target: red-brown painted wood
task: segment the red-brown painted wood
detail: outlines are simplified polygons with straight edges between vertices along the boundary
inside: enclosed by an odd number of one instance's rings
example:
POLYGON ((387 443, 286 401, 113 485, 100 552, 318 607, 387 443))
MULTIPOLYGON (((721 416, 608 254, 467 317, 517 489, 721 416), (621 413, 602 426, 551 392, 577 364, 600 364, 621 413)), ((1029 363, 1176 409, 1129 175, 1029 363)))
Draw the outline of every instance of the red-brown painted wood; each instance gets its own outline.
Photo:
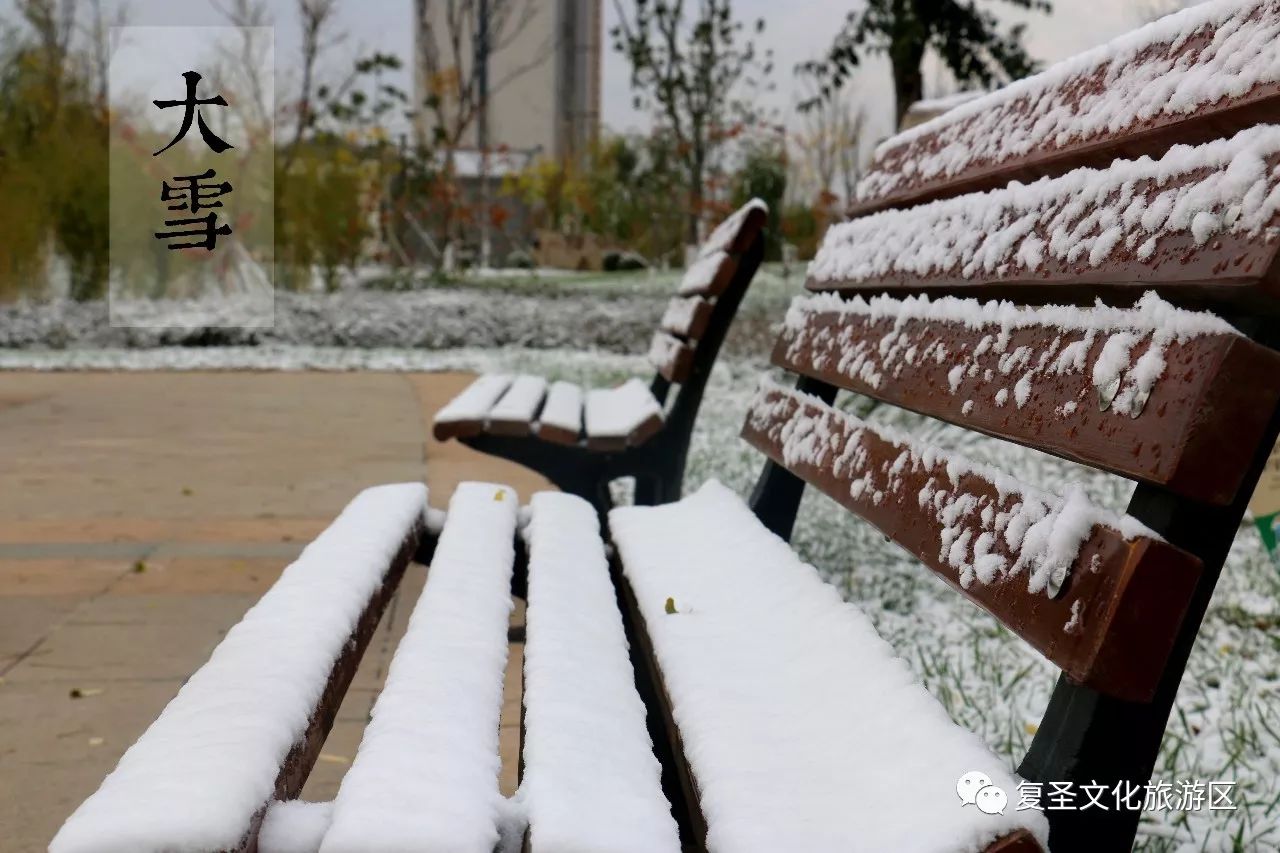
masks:
MULTIPOLYGON (((932 472, 912 467, 891 471, 905 448, 848 416, 813 399, 777 388, 762 392, 747 419, 742 436, 756 448, 875 526, 963 595, 993 615, 1072 678, 1099 691, 1130 701, 1148 700, 1155 689, 1199 575, 1199 560, 1165 543, 1142 536, 1126 541, 1119 531, 1096 524, 1082 547, 1058 597, 1028 592, 1026 572, 962 588, 957 570, 940 558, 943 527, 932 504, 918 498, 929 487, 970 494, 1002 513, 1021 500, 1019 494, 1002 494, 992 482, 977 473, 964 473, 953 484, 941 464, 932 472), (790 460, 784 451, 787 426, 804 420, 818 425, 819 434, 835 436, 816 461, 790 460), (850 488, 865 475, 871 479, 860 488, 850 488), (861 468, 847 461, 865 457, 861 468)), ((1014 557, 1002 537, 996 537, 990 552, 1014 557)))

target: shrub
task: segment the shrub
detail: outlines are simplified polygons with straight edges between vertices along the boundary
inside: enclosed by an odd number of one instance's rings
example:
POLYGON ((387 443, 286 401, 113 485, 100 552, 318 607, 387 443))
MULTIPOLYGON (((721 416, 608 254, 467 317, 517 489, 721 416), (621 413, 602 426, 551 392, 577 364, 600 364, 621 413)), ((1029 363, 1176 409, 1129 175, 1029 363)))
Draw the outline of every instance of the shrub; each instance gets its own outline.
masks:
POLYGON ((505 267, 511 269, 520 269, 529 270, 534 269, 535 263, 532 257, 528 252, 517 249, 508 254, 505 261, 505 267))
POLYGON ((617 271, 634 271, 648 269, 649 265, 645 258, 634 252, 625 252, 620 255, 616 266, 617 271))

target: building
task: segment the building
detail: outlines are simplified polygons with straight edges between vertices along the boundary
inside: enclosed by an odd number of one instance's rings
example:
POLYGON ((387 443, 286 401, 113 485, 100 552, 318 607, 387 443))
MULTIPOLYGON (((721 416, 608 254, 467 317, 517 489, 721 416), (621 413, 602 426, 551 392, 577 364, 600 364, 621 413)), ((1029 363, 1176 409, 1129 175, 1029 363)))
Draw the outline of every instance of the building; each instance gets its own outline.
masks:
MULTIPOLYGON (((493 19, 488 76, 487 148, 508 149, 562 159, 581 157, 598 134, 600 121, 603 20, 602 0, 414 0, 415 18, 415 102, 423 104, 440 77, 450 80, 475 78, 475 35, 482 6, 493 19), (458 30, 459 48, 455 53, 451 46, 450 29, 458 30)), ((421 140, 429 140, 435 124, 430 111, 420 110, 416 130, 421 140)), ((481 121, 472 122, 461 142, 461 148, 480 148, 481 121)))

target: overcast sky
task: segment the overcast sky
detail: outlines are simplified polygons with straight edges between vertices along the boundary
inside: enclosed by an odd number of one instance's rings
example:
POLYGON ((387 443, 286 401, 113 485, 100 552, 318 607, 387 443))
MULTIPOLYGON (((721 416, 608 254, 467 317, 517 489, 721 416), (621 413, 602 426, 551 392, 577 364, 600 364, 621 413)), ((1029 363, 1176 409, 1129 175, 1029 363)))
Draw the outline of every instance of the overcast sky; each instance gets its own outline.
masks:
MULTIPOLYGON (((856 0, 734 0, 735 11, 743 20, 766 19, 766 29, 758 44, 775 52, 778 89, 766 99, 783 119, 792 113, 798 90, 792 71, 796 63, 822 55, 856 0)), ((1009 22, 1025 21, 1029 24, 1027 44, 1032 55, 1048 63, 1104 42, 1141 22, 1140 10, 1177 0, 1056 0, 1053 16, 1023 14, 995 0, 986 4, 1009 22)), ((342 0, 339 18, 346 40, 329 62, 333 68, 349 68, 353 56, 375 50, 408 56, 412 48, 411 0, 342 0)), ((213 0, 125 0, 130 11, 130 23, 138 25, 217 25, 225 22, 213 0)), ((604 75, 604 123, 613 130, 641 130, 648 126, 647 117, 633 111, 626 64, 606 43, 604 75)), ((865 104, 876 136, 887 130, 891 121, 892 95, 887 64, 878 60, 865 67, 856 77, 850 96, 865 104)), ((291 66, 296 65, 299 39, 294 0, 266 0, 276 28, 276 54, 281 85, 289 86, 291 66)), ((13 0, 0 0, 0 17, 13 20, 13 0)), ((614 19, 614 0, 604 0, 608 28, 614 19)), ((938 78, 926 72, 926 88, 938 78)), ((103 0, 109 8, 122 0, 103 0)))

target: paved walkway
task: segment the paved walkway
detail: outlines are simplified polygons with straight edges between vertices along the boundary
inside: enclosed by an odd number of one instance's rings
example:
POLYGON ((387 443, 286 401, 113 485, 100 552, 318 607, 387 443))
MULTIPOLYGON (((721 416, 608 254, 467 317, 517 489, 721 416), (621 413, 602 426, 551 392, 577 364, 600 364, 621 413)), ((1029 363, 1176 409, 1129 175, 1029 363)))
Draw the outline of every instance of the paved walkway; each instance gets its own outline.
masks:
MULTIPOLYGON (((308 541, 365 485, 427 478, 433 506, 442 506, 462 478, 508 482, 525 496, 546 484, 528 471, 429 437, 430 415, 470 380, 462 374, 150 373, 0 374, 0 851, 42 851, 60 823, 94 788, 228 630, 308 541)), ((353 755, 390 658, 424 579, 422 569, 409 573, 372 644, 304 795, 308 799, 330 799, 353 755)), ((502 734, 505 790, 514 789, 518 732, 520 647, 512 650, 502 734)))

